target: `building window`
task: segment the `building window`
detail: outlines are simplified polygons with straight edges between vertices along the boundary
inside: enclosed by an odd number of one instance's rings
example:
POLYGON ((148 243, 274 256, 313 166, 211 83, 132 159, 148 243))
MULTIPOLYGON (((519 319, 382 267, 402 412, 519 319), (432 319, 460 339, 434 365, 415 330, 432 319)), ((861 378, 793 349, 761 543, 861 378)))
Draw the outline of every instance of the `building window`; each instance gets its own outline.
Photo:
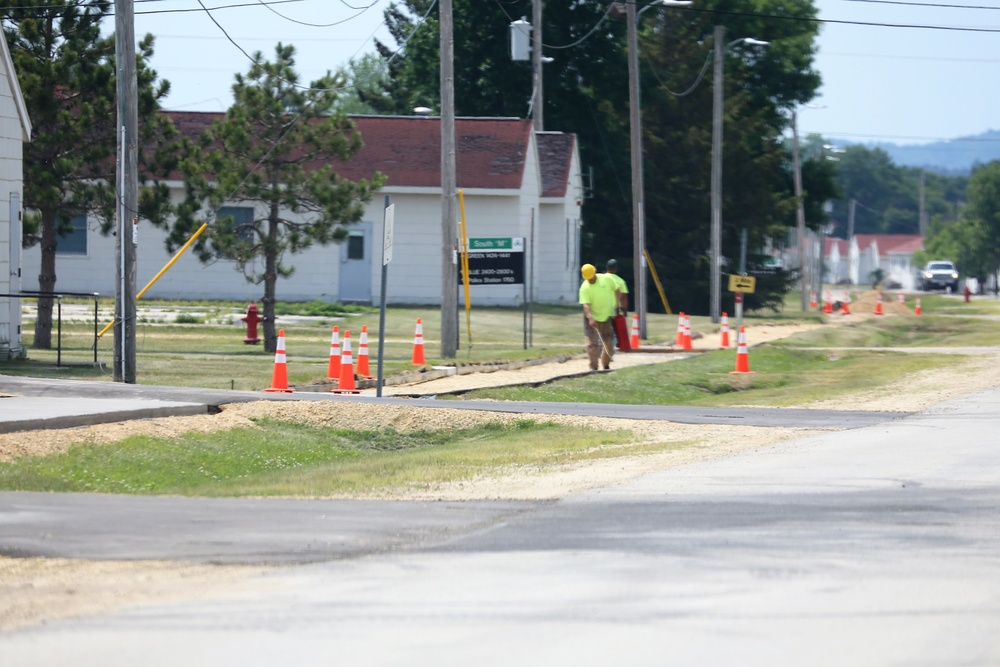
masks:
POLYGON ((220 207, 216 216, 219 224, 227 224, 230 229, 237 229, 237 240, 244 242, 255 242, 255 237, 252 225, 254 218, 254 211, 252 207, 220 207))
POLYGON ((70 218, 68 227, 72 229, 65 234, 57 233, 56 238, 56 255, 62 255, 87 256, 87 237, 88 233, 87 218, 84 214, 70 218))
POLYGON ((364 253, 364 236, 361 234, 352 234, 348 237, 347 250, 347 258, 350 260, 363 260, 365 256, 364 253))

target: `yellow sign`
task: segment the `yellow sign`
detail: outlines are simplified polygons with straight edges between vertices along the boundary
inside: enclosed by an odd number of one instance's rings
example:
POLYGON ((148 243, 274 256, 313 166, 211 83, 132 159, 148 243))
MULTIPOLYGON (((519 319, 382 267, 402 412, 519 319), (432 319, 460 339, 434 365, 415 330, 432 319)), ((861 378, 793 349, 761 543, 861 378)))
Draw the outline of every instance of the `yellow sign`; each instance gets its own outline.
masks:
POLYGON ((729 278, 729 291, 734 292, 754 293, 756 278, 751 276, 743 276, 731 274, 729 278))

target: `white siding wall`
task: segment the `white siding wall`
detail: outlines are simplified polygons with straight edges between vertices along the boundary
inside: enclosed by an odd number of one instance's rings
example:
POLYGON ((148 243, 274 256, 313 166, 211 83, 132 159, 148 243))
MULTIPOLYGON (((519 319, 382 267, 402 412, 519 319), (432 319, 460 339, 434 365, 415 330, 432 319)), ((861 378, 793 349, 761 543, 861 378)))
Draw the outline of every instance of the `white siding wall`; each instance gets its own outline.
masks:
MULTIPOLYGON (((20 293, 21 287, 18 275, 20 263, 17 259, 20 246, 20 238, 13 238, 20 226, 11 226, 11 194, 15 194, 19 201, 22 190, 22 129, 8 71, 0 66, 0 294, 20 293)), ((3 296, 0 300, 0 353, 5 356, 17 353, 21 348, 20 325, 20 307, 3 296)))
MULTIPOLYGON (((577 255, 580 209, 576 202, 581 188, 578 157, 575 153, 568 197, 540 204, 540 183, 533 136, 520 190, 463 190, 469 237, 531 237, 531 213, 535 210, 535 234, 532 265, 525 272, 534 277, 536 299, 548 303, 575 303, 579 280, 577 255), (567 250, 567 238, 575 245, 567 250)), ((441 295, 441 198, 439 188, 387 187, 368 203, 363 220, 371 223, 371 303, 379 304, 385 193, 395 206, 393 256, 388 272, 387 302, 391 304, 440 304, 441 295)), ((189 250, 146 294, 145 298, 189 298, 259 300, 263 286, 249 284, 231 262, 221 261, 203 266, 189 250)), ((286 263, 295 266, 293 277, 278 280, 277 298, 287 301, 323 300, 339 301, 341 247, 333 245, 286 257, 286 263)), ((115 237, 101 237, 94 222, 90 223, 86 256, 58 255, 57 260, 58 289, 115 295, 115 237)), ((141 225, 137 255, 137 289, 141 289, 171 259, 164 246, 165 234, 147 223, 141 225)), ((523 303, 523 286, 472 286, 471 299, 474 305, 514 306, 523 303)), ((37 246, 24 252, 24 288, 37 289, 40 257, 37 246)), ((182 196, 177 183, 175 198, 182 196)))
MULTIPOLYGON (((438 304, 441 296, 441 202, 438 190, 398 192, 387 189, 395 208, 393 261, 389 264, 387 302, 399 304, 438 304)), ((146 294, 144 298, 162 298, 259 300, 263 287, 248 283, 231 262, 220 261, 204 266, 189 250, 146 294)), ((87 255, 58 255, 57 260, 57 288, 68 291, 97 292, 110 298, 116 293, 115 237, 101 237, 93 221, 88 232, 87 255)), ((339 297, 340 246, 333 245, 325 247, 317 246, 301 254, 285 258, 286 262, 295 266, 295 273, 289 279, 278 279, 277 298, 288 301, 314 300, 337 301, 339 297)), ((484 193, 473 190, 464 192, 469 237, 512 237, 529 235, 530 209, 516 193, 493 191, 484 193)), ((164 246, 165 234, 147 223, 140 226, 137 256, 137 289, 141 289, 171 259, 164 246)), ((380 291, 384 198, 381 192, 368 205, 363 219, 372 223, 371 264, 372 303, 378 304, 380 291)), ((472 305, 516 305, 522 302, 522 286, 472 286, 472 305)), ((39 247, 24 250, 24 288, 37 290, 40 261, 39 247)), ((575 275, 576 267, 568 267, 567 274, 556 278, 563 284, 573 283, 566 275, 575 275)), ((560 223, 558 254, 563 252, 563 231, 560 223)))
POLYGON ((581 211, 582 189, 578 152, 574 151, 567 194, 564 198, 543 200, 541 206, 541 221, 537 257, 538 275, 536 297, 541 303, 577 304, 579 281, 579 242, 581 211))

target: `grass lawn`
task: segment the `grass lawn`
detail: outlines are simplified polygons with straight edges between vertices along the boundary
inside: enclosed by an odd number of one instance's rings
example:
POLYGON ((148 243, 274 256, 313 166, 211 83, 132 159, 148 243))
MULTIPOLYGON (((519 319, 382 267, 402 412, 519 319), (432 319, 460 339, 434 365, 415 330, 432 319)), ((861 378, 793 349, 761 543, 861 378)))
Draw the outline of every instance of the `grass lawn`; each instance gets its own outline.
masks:
MULTIPOLYGON (((221 496, 323 496, 424 488, 525 467, 533 468, 698 444, 632 444, 633 434, 524 421, 448 431, 350 431, 262 419, 256 427, 162 438, 133 436, 109 445, 78 444, 62 454, 0 463, 0 489, 221 496)), ((475 391, 462 398, 542 401, 711 406, 756 405, 787 406, 875 389, 920 371, 963 362, 964 356, 893 352, 891 347, 992 346, 999 344, 998 303, 927 295, 924 316, 873 318, 847 326, 831 326, 750 349, 751 375, 733 375, 734 351, 717 351, 663 364, 626 368, 540 386, 475 391)), ((242 329, 218 309, 197 323, 150 322, 139 329, 139 380, 147 384, 248 389, 268 387, 273 359, 258 348, 242 345, 242 329)), ((523 312, 506 309, 484 309, 474 314, 472 345, 461 348, 462 363, 527 359, 582 351, 581 315, 576 308, 538 308, 533 316, 532 345, 524 349, 523 312)), ((377 313, 313 314, 287 323, 290 382, 303 385, 325 378, 331 323, 358 331, 362 323, 377 324, 377 313)), ((414 322, 423 316, 428 358, 433 356, 440 327, 431 309, 394 309, 387 323, 387 373, 408 371, 414 322)), ((53 366, 54 351, 30 351, 29 360, 0 364, 0 373, 63 377, 107 377, 107 369, 83 365, 53 366)), ((65 352, 86 356, 93 323, 71 322, 64 326, 65 352)), ((650 338, 670 342, 676 332, 676 316, 652 316, 650 338)), ((764 318, 758 321, 818 321, 813 312, 796 318, 795 313, 764 318)), ((693 318, 694 329, 713 336, 717 328, 705 318, 693 318)), ((100 355, 109 355, 101 342, 100 355)))

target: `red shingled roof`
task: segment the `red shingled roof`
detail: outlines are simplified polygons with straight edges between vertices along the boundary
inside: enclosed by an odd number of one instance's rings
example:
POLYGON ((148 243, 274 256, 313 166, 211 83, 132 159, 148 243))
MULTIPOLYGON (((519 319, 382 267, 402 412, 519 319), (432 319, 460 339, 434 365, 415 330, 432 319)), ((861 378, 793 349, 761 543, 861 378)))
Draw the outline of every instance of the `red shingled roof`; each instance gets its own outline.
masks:
MULTIPOLYGON (((353 180, 371 177, 377 170, 388 177, 387 185, 401 187, 440 187, 440 119, 436 117, 351 116, 361 134, 364 146, 349 162, 335 163, 334 168, 341 176, 353 180)), ((530 120, 511 118, 458 118, 456 122, 456 157, 457 187, 464 188, 507 189, 515 190, 521 187, 531 131, 530 120)), ((544 148, 540 153, 544 196, 560 196, 566 193, 574 136, 547 132, 541 142, 544 148)), ((214 112, 172 112, 167 112, 180 132, 193 139, 225 114, 214 112)))
POLYGON ((539 167, 542 175, 542 197, 562 197, 566 195, 569 181, 569 175, 575 141, 575 135, 562 133, 548 132, 536 133, 540 163, 539 167))
POLYGON ((859 249, 867 249, 873 242, 877 242, 880 254, 885 255, 892 253, 910 253, 923 248, 923 236, 919 235, 893 234, 856 234, 855 239, 859 249))

